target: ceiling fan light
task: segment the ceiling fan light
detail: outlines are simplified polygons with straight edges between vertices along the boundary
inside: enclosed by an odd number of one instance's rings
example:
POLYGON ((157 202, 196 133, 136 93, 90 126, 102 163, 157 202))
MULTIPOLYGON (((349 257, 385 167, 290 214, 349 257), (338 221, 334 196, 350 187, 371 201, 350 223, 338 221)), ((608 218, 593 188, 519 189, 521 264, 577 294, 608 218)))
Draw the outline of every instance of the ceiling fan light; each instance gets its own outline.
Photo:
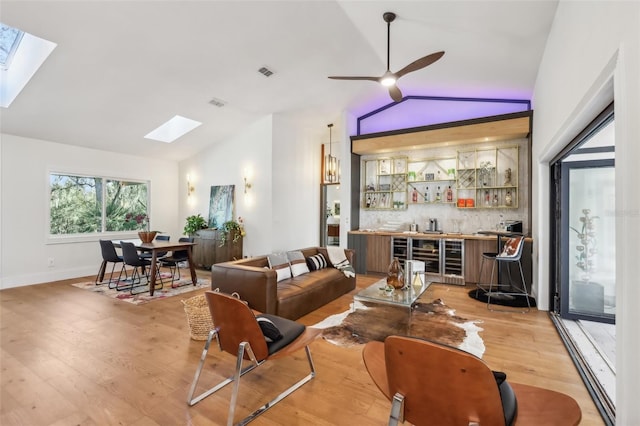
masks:
POLYGON ((393 86, 396 82, 397 80, 394 74, 390 72, 388 72, 381 78, 380 82, 383 86, 388 87, 393 86))

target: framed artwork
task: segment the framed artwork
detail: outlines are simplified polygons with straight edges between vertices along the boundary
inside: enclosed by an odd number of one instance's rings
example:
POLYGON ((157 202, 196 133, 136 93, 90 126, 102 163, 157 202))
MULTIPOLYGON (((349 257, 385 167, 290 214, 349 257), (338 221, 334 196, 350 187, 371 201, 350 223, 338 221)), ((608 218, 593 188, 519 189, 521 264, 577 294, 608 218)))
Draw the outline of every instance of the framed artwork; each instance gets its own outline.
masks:
POLYGON ((235 185, 223 185, 221 186, 211 186, 209 216, 209 220, 208 224, 209 228, 220 228, 225 222, 233 220, 234 214, 234 203, 235 185))

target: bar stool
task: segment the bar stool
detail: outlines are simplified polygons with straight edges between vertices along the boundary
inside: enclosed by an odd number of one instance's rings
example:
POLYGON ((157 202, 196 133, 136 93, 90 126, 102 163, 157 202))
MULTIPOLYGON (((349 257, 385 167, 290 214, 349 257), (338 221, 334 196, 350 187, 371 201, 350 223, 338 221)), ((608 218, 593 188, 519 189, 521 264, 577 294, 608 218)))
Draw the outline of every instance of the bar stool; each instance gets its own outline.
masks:
POLYGON ((491 275, 487 289, 485 284, 478 282, 476 291, 481 290, 485 292, 487 296, 487 309, 494 311, 499 309, 491 309, 491 296, 525 296, 527 303, 527 309, 521 312, 530 312, 531 306, 525 280, 521 262, 521 258, 524 246, 524 237, 520 236, 511 238, 507 240, 501 253, 483 253, 480 271, 479 280, 481 280, 485 260, 493 261, 492 266, 491 275), (494 282, 494 272, 497 264, 499 272, 501 264, 506 264, 509 280, 509 289, 505 291, 500 290, 500 285, 494 282), (510 264, 517 263, 519 269, 521 286, 514 285, 512 278, 510 264))

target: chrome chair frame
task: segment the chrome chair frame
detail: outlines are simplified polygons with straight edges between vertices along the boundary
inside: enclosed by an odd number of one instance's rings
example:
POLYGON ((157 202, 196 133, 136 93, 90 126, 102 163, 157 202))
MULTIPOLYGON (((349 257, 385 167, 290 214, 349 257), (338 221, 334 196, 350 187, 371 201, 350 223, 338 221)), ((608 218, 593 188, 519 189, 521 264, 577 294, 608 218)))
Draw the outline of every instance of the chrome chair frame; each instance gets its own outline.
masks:
MULTIPOLYGON (((262 340, 260 347, 256 348, 263 358, 259 360, 254 351, 249 341, 241 341, 238 346, 234 375, 224 380, 198 395, 194 396, 212 340, 216 338, 220 351, 230 352, 223 348, 222 340, 218 333, 221 328, 217 327, 211 330, 205 343, 187 398, 188 405, 192 406, 220 390, 229 384, 234 383, 228 412, 227 425, 232 426, 237 403, 241 377, 263 364, 272 357, 285 356, 304 345, 310 373, 282 392, 272 400, 266 403, 235 424, 244 425, 250 422, 315 377, 316 373, 309 345, 311 341, 318 333, 311 332, 306 338, 302 334, 295 340, 272 354, 266 354, 266 347, 256 319, 255 324, 262 340), (251 364, 243 368, 243 362, 246 357, 251 364)), ((251 309, 241 301, 236 299, 238 303, 242 304, 252 317, 251 309)), ((210 304, 213 320, 216 325, 216 318, 210 304)), ((246 321, 246 316, 241 316, 240 322, 246 321)), ((306 329, 304 334, 310 329, 306 329)))

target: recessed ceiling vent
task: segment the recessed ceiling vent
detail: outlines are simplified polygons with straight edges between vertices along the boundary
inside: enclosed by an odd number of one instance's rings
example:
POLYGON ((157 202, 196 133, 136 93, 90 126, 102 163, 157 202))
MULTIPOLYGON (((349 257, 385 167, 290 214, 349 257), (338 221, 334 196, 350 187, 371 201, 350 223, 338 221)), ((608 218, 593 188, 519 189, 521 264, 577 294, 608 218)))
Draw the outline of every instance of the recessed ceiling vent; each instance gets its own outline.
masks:
POLYGON ((222 107, 226 105, 226 102, 220 99, 214 98, 212 98, 212 99, 209 103, 217 107, 222 107))
POLYGON ((263 66, 257 71, 260 73, 264 75, 265 77, 269 77, 274 74, 274 71, 271 70, 265 66, 263 66))

